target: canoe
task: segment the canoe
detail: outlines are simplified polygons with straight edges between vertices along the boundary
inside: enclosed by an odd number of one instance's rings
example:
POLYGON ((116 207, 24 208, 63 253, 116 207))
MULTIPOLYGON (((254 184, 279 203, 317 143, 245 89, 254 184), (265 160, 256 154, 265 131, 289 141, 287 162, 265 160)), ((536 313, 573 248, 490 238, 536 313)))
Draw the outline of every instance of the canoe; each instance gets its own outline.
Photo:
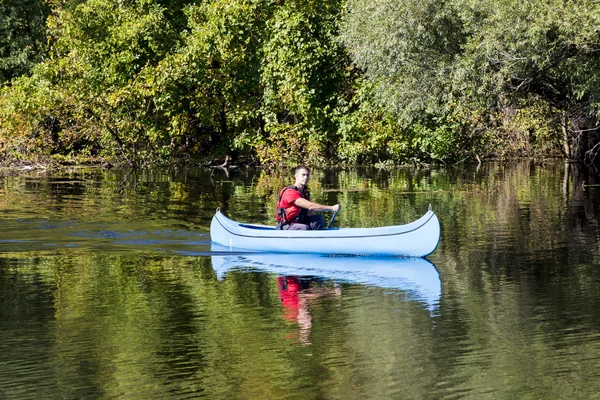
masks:
POLYGON ((440 225, 437 217, 433 211, 429 210, 420 218, 413 222, 403 225, 369 228, 336 228, 314 231, 297 231, 277 230, 272 226, 249 224, 237 222, 229 219, 218 210, 211 221, 210 233, 212 242, 232 250, 285 253, 344 254, 353 255, 401 256, 408 257, 425 257, 434 251, 439 243, 440 235, 440 225))
POLYGON ((211 256, 213 268, 219 280, 226 279, 227 275, 233 271, 250 272, 258 270, 277 274, 281 276, 294 276, 306 278, 323 278, 339 283, 361 284, 368 286, 399 290, 403 292, 406 300, 418 301, 426 305, 428 309, 432 310, 438 307, 442 294, 440 275, 435 266, 428 260, 421 258, 330 256, 315 254, 246 253, 242 255, 234 253, 223 253, 224 249, 218 245, 213 245, 210 249, 218 255, 211 256))

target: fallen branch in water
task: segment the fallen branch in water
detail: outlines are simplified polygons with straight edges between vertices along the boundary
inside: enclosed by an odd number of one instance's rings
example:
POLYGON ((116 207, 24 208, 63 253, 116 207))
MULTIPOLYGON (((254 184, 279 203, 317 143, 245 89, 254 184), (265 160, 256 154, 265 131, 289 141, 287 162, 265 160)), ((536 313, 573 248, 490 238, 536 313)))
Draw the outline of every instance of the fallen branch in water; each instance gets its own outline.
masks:
POLYGON ((600 184, 587 184, 584 182, 586 181, 582 182, 581 186, 584 187, 600 187, 600 184))
POLYGON ((225 160, 223 164, 214 166, 208 165, 211 168, 230 169, 234 169, 238 167, 235 165, 229 165, 230 158, 228 157, 230 156, 226 156, 225 160))
POLYGON ((224 163, 220 165, 214 166, 209 166, 212 168, 226 168, 229 161, 229 156, 226 156, 224 163))

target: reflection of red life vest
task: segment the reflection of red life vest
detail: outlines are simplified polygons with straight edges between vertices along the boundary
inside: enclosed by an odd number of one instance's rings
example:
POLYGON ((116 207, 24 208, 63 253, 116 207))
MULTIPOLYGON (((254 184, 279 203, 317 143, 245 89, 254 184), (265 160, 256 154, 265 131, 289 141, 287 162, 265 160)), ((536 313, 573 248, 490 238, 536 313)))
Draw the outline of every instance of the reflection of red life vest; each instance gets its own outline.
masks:
POLYGON ((306 187, 301 193, 296 186, 289 186, 282 189, 280 192, 277 204, 276 215, 276 220, 284 225, 295 223, 303 223, 305 217, 308 210, 297 206, 283 197, 287 190, 293 190, 299 194, 299 196, 292 199, 294 200, 300 197, 310 201, 310 195, 306 187))
POLYGON ((289 320, 296 321, 298 316, 299 304, 298 292, 302 289, 300 279, 294 276, 284 276, 277 278, 278 287, 280 300, 285 309, 284 317, 289 320))

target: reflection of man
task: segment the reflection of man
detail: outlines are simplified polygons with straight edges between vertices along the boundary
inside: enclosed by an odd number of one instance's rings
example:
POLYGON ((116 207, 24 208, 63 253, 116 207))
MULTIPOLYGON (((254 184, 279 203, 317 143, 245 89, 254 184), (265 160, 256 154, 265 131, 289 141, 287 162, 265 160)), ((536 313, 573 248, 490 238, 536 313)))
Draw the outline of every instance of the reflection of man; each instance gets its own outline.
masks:
MULTIPOLYGON (((297 276, 283 276, 277 278, 278 283, 279 295, 281 302, 284 307, 284 318, 295 322, 297 320, 299 312, 300 300, 299 293, 302 288, 303 283, 297 276)), ((310 286, 308 281, 304 280, 304 290, 310 286)))
POLYGON ((277 278, 279 295, 282 304, 284 308, 284 318, 291 321, 298 323, 300 328, 299 337, 300 342, 304 345, 310 344, 309 337, 312 324, 312 317, 310 313, 310 304, 313 299, 330 294, 340 295, 339 286, 332 290, 325 287, 313 287, 314 280, 309 278, 300 278, 296 276, 282 276, 277 278))

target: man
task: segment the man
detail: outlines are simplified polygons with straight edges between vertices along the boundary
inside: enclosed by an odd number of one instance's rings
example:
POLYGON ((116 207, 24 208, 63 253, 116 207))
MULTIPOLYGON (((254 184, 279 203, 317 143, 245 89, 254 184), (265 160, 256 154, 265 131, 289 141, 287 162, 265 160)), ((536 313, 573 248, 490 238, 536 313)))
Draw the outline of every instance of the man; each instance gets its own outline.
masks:
POLYGON ((318 230, 324 228, 324 215, 314 214, 315 211, 328 211, 335 212, 340 210, 341 206, 337 204, 330 206, 318 204, 311 201, 307 186, 310 175, 309 169, 305 166, 300 166, 295 169, 295 185, 283 188, 280 192, 277 207, 277 229, 290 230, 318 230))

